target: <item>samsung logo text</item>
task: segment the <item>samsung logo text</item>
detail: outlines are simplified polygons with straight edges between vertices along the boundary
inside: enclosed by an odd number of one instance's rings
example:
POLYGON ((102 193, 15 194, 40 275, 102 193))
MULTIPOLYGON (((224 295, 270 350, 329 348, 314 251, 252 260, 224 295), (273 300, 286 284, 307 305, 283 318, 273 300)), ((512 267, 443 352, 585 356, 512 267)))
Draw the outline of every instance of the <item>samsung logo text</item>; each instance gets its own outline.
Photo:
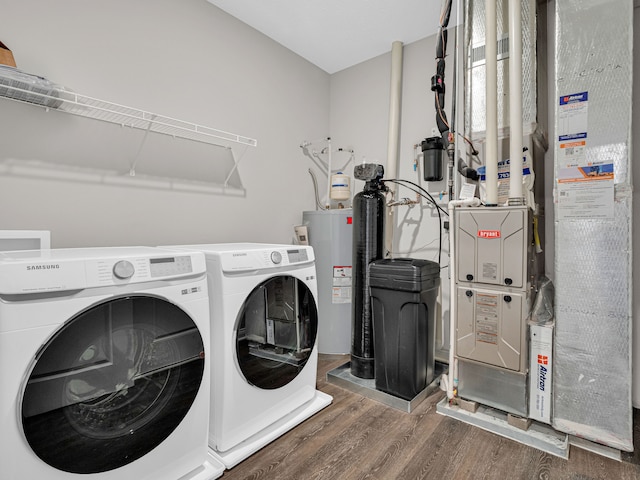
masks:
POLYGON ((29 265, 26 267, 27 271, 40 270, 46 270, 59 269, 61 265, 57 264, 43 264, 41 265, 29 265))

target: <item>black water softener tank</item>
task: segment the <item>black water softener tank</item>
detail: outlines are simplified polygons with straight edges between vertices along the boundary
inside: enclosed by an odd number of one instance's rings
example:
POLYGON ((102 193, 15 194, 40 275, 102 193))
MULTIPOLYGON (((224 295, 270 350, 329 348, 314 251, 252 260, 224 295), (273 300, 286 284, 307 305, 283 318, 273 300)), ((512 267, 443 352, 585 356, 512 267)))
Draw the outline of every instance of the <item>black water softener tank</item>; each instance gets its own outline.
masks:
POLYGON ((385 187, 382 181, 384 170, 382 165, 370 164, 364 164, 354 167, 354 178, 366 181, 363 191, 356 194, 353 200, 353 270, 352 328, 351 351, 351 374, 359 378, 370 379, 375 378, 374 363, 374 345, 371 306, 369 289, 368 266, 372 261, 383 258, 384 249, 385 187))

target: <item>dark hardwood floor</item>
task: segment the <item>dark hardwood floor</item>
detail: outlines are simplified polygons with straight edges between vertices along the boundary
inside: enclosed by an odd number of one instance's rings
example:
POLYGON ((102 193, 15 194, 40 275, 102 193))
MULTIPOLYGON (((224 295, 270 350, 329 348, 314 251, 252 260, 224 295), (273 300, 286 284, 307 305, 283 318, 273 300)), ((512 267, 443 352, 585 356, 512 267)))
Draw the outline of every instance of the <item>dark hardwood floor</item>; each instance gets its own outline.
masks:
MULTIPOLYGON (((436 413, 436 405, 444 396, 444 392, 438 391, 426 399, 409 415, 326 382, 326 373, 348 361, 348 356, 336 355, 320 355, 318 373, 318 388, 334 397, 332 404, 224 474, 222 480, 247 479, 308 480, 317 479, 363 480, 430 479, 438 480, 477 479, 554 479, 589 480, 594 479, 631 480, 640 479, 640 454, 623 454, 623 461, 619 462, 573 447, 567 461, 436 413)), ((637 421, 634 430, 637 446, 640 435, 637 421)))

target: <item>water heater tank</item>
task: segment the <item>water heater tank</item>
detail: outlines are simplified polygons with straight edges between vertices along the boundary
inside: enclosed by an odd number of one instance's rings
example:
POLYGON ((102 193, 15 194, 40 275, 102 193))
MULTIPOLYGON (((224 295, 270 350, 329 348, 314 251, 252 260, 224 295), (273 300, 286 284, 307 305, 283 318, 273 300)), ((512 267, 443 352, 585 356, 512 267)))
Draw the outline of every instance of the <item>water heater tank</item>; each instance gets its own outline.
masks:
POLYGON ((351 347, 352 269, 352 241, 353 233, 352 218, 353 212, 351 208, 303 212, 303 224, 307 226, 309 241, 315 252, 318 292, 318 352, 328 354, 349 354, 351 347))

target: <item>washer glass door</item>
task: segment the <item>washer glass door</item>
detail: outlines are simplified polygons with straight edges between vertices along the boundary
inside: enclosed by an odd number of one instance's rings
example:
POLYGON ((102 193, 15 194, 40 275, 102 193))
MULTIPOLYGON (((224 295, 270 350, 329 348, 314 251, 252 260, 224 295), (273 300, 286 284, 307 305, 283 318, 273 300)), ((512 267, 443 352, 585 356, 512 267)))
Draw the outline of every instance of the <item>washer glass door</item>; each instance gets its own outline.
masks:
POLYGON ((288 384, 301 372, 310 357, 316 341, 318 321, 316 303, 312 293, 305 283, 293 276, 279 275, 266 280, 256 287, 246 299, 239 314, 236 326, 236 349, 238 364, 244 376, 249 383, 262 389, 276 389, 288 384))
POLYGON ((24 435, 35 454, 52 467, 67 472, 79 474, 99 473, 119 468, 140 458, 160 444, 178 427, 190 408, 199 390, 204 369, 204 347, 201 335, 193 321, 183 310, 168 301, 150 296, 131 296, 109 300, 84 311, 68 322, 41 348, 24 387, 21 412, 24 435))

